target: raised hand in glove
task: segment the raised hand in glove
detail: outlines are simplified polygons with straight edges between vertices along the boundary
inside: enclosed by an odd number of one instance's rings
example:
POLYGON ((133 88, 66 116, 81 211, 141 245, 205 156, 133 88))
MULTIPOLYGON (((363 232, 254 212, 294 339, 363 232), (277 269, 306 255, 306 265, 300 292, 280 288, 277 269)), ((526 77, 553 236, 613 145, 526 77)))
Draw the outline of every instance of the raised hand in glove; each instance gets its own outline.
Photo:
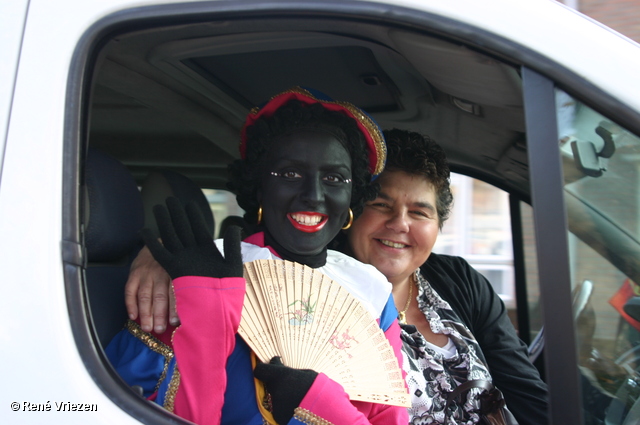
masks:
POLYGON ((218 278, 243 276, 243 267, 240 246, 240 228, 233 226, 229 228, 224 237, 224 247, 225 257, 221 254, 212 239, 202 215, 195 202, 189 202, 185 209, 177 198, 167 198, 167 206, 157 205, 153 208, 162 241, 162 245, 149 229, 143 229, 142 234, 144 240, 154 257, 173 279, 184 276, 201 276, 218 278))
POLYGON ((285 366, 279 357, 273 357, 269 363, 260 363, 255 367, 254 376, 265 384, 267 392, 271 395, 272 407, 272 413, 274 418, 279 425, 286 425, 293 416, 295 410, 300 404, 315 380, 318 374, 317 372, 307 369, 296 369, 285 366))

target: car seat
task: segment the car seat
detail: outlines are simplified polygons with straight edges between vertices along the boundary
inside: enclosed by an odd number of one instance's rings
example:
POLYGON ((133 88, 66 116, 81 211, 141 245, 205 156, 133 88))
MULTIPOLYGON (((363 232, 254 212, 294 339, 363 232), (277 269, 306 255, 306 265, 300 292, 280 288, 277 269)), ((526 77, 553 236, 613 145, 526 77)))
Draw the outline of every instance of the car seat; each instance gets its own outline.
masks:
POLYGON ((164 205, 167 198, 172 197, 176 197, 181 201, 183 205, 191 201, 195 201, 202 213, 210 233, 213 238, 215 227, 215 220, 207 199, 200 187, 187 177, 181 174, 171 170, 164 169, 151 172, 146 178, 142 184, 141 189, 141 194, 144 212, 144 222, 145 227, 150 229, 157 235, 159 235, 157 226, 153 212, 153 206, 160 204, 164 205))
POLYGON ((98 338, 103 347, 122 329, 127 317, 124 301, 124 287, 128 277, 130 265, 142 245, 139 232, 143 226, 144 218, 142 202, 139 191, 133 177, 124 165, 113 157, 94 149, 89 149, 86 160, 85 171, 84 240, 87 256, 87 265, 85 271, 85 279, 91 315, 98 338))

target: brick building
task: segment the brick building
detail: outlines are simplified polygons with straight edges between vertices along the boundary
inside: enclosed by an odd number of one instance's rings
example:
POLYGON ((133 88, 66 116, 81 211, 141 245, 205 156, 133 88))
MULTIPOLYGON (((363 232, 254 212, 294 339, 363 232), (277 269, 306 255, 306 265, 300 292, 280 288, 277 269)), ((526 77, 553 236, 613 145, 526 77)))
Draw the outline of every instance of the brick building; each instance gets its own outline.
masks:
POLYGON ((640 43, 640 0, 558 0, 563 3, 604 24, 637 42, 640 43))

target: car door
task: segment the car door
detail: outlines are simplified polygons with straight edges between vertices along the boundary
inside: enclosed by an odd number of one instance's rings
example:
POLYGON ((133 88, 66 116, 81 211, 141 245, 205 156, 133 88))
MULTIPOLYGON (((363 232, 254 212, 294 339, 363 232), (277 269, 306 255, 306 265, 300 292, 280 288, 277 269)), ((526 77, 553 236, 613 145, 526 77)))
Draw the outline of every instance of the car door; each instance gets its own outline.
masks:
MULTIPOLYGON (((512 217, 531 216, 536 231, 532 238, 523 230, 514 252, 515 274, 526 272, 526 261, 535 255, 544 330, 545 375, 549 385, 552 424, 586 424, 587 416, 612 422, 614 411, 596 412, 582 394, 587 370, 580 362, 584 347, 597 348, 601 363, 626 376, 599 370, 588 383, 628 399, 616 424, 633 417, 633 385, 634 374, 630 339, 618 347, 609 336, 616 323, 628 326, 602 304, 594 307, 594 294, 602 302, 638 280, 634 233, 596 206, 594 193, 605 192, 604 205, 623 202, 633 221, 637 186, 634 172, 624 171, 624 189, 608 181, 615 168, 634 159, 619 143, 633 146, 640 131, 640 97, 633 70, 639 69, 638 48, 548 2, 523 6, 497 1, 487 6, 468 0, 461 5, 438 2, 261 2, 257 1, 217 2, 86 2, 83 9, 70 0, 59 3, 76 12, 77 24, 55 39, 67 49, 60 54, 36 51, 37 31, 31 38, 19 119, 21 134, 10 147, 20 153, 12 165, 12 197, 3 197, 0 207, 19 206, 2 226, 12 239, 22 240, 17 223, 33 241, 41 233, 47 238, 32 250, 37 259, 50 259, 48 252, 58 253, 62 263, 36 273, 30 258, 7 247, 5 267, 17 264, 30 272, 30 287, 55 323, 47 333, 30 326, 31 333, 54 345, 52 334, 62 334, 73 350, 74 362, 59 355, 60 364, 78 366, 81 386, 123 416, 148 423, 173 423, 180 420, 135 395, 115 374, 106 360, 94 328, 86 294, 83 185, 84 154, 88 146, 108 149, 139 179, 157 164, 172 165, 190 173, 206 187, 222 188, 225 166, 237 156, 236 137, 244 114, 276 89, 275 78, 261 78, 266 74, 290 81, 286 72, 301 69, 330 84, 324 89, 355 96, 385 127, 396 126, 431 133, 444 145, 455 169, 499 186, 512 195, 512 217), (574 120, 586 126, 604 121, 616 148, 603 171, 602 137, 593 127, 566 140, 559 130, 567 109, 558 100, 562 91, 581 108, 574 120), (44 182, 43 204, 61 216, 40 214, 36 225, 26 222, 28 207, 18 188, 24 164, 32 165, 29 188, 44 182), (47 85, 38 77, 38 58, 50 53, 52 68, 66 82, 66 92, 57 78, 47 85), (583 266, 591 263, 582 242, 603 259, 603 280, 583 266), (354 70, 347 65, 336 71, 338 59, 366 65, 350 81, 334 77, 354 70), (587 315, 605 314, 592 334, 581 322, 587 315), (30 110, 45 118, 48 132, 30 124, 30 110), (29 149, 25 142, 30 134, 37 140, 54 139, 29 149), (596 223, 594 232, 581 231, 585 216, 596 223), (49 306, 43 294, 51 290, 57 303, 49 306), (375 95, 360 97, 363 87, 371 87, 375 95), (601 384, 615 376, 619 386, 601 384), (226 73, 209 72, 227 65, 226 73), (290 64, 281 74, 276 65, 290 64), (51 285, 34 286, 36 281, 48 281, 51 285), (586 46, 574 47, 582 36, 586 46)), ((61 16, 44 7, 38 8, 35 22, 47 28, 45 16, 61 16)), ((524 299, 520 302, 523 320, 534 321, 524 299)), ((23 382, 11 376, 21 387, 38 386, 37 376, 23 382)), ((26 305, 16 290, 7 303, 26 305)), ((531 285, 534 280, 516 276, 516 280, 531 285)))
MULTIPOLYGON (((0 41, 5 57, 0 66, 0 133, 2 136, 0 146, 4 148, 4 143, 11 110, 11 103, 13 99, 13 93, 19 58, 20 49, 26 17, 28 1, 24 0, 23 1, 7 2, 0 5, 0 14, 3 18, 3 23, 0 29, 0 41)), ((0 176, 1 174, 2 157, 0 154, 0 176)))

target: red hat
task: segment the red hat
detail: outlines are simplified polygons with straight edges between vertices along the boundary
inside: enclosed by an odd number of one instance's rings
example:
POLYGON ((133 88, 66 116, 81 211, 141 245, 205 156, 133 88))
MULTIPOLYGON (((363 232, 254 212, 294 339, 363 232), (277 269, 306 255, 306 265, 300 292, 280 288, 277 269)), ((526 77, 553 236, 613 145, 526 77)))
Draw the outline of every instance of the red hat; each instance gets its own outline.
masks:
POLYGON ((296 99, 308 105, 318 103, 328 110, 340 112, 355 120, 367 143, 369 155, 369 170, 374 178, 383 171, 386 160, 386 143, 380 127, 371 117, 359 108, 347 102, 335 101, 323 94, 314 90, 299 87, 295 87, 276 95, 261 107, 253 108, 248 115, 241 131, 240 153, 242 158, 246 158, 246 129, 255 123, 258 118, 271 116, 279 108, 291 100, 296 99))

